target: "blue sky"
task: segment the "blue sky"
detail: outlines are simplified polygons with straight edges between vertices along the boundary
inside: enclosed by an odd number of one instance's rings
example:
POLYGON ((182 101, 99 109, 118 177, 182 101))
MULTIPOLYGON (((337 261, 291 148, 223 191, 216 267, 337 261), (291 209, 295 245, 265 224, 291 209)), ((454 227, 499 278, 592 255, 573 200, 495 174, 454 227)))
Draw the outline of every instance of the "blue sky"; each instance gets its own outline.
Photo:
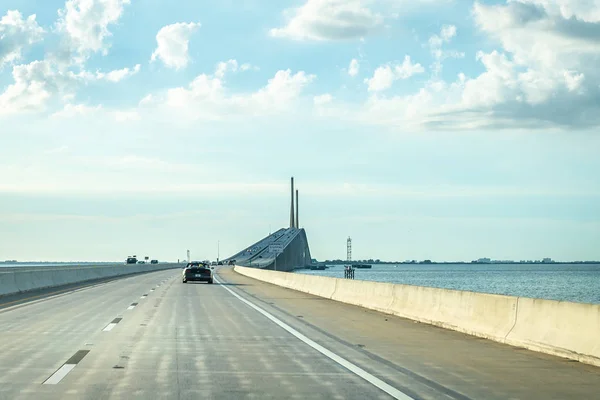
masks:
POLYGON ((289 222, 289 176, 295 176, 300 194, 300 224, 306 228, 313 256, 320 259, 344 257, 346 236, 353 237, 354 258, 461 260, 488 257, 503 259, 600 259, 600 135, 600 71, 600 3, 569 0, 462 1, 456 0, 341 0, 178 2, 159 0, 75 0, 61 1, 5 0, 0 9, 0 259, 87 260, 119 260, 132 253, 170 260, 184 257, 186 248, 197 258, 215 258, 218 240, 223 258, 289 222))

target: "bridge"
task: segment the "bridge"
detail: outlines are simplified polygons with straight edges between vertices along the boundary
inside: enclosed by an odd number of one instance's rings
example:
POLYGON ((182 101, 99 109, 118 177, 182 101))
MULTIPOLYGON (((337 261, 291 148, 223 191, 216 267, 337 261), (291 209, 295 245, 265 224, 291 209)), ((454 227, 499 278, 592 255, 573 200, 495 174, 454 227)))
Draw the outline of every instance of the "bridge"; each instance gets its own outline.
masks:
POLYGON ((0 272, 0 399, 389 399, 597 399, 600 386, 600 341, 600 310, 599 306, 474 294, 467 292, 439 293, 430 288, 386 286, 282 272, 301 265, 311 258, 305 231, 299 228, 296 221, 232 256, 240 266, 215 267, 215 284, 193 283, 181 284, 181 264, 85 267, 38 267, 0 272), (535 314, 550 305, 554 317, 564 315, 564 325, 547 314, 535 314), (539 327, 536 340, 523 333, 529 325, 539 327), (510 346, 491 333, 496 332, 508 339, 519 333, 510 346), (579 337, 578 343, 564 343, 563 331, 571 338, 579 337), (546 347, 531 351, 533 341, 548 343, 546 347), (560 356, 549 354, 552 346, 560 356), (438 302, 435 308, 426 301, 438 302))

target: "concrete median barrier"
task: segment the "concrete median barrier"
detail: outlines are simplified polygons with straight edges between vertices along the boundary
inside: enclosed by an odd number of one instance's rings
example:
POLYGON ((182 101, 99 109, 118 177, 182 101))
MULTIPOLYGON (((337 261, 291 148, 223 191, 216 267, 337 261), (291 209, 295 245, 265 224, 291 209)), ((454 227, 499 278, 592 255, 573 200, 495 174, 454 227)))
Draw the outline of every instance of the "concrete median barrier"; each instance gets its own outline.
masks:
POLYGON ((0 296, 1 296, 13 293, 18 292, 17 286, 16 285, 15 278, 14 274, 4 274, 0 273, 0 296))
POLYGON ((161 270, 181 268, 181 264, 136 264, 130 265, 118 264, 114 264, 94 266, 85 265, 78 268, 68 267, 40 267, 37 269, 27 268, 22 270, 18 267, 0 269, 0 296, 24 292, 52 287, 58 287, 66 285, 128 275, 137 274, 161 270))
POLYGON ((527 298, 519 297, 518 302, 518 308, 515 326, 506 337, 506 343, 524 347, 530 349, 577 360, 586 363, 600 366, 600 305, 527 298))
POLYGON ((576 360, 600 367, 600 305, 565 302, 425 287, 356 280, 350 280, 302 274, 270 271, 236 266, 235 271, 241 274, 261 281, 346 303, 446 328, 512 345, 576 360))

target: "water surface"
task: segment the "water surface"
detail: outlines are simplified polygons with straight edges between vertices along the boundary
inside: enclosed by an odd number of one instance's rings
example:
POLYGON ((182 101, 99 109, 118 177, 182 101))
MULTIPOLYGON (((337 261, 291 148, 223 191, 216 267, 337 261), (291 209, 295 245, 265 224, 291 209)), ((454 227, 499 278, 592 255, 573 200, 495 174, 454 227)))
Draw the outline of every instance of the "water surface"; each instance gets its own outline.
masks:
MULTIPOLYGON (((374 264, 372 269, 355 269, 355 279, 433 287, 517 296, 600 304, 600 264, 401 264, 397 265, 383 264, 374 264)), ((297 273, 343 278, 344 266, 338 265, 322 271, 298 270, 297 273)))

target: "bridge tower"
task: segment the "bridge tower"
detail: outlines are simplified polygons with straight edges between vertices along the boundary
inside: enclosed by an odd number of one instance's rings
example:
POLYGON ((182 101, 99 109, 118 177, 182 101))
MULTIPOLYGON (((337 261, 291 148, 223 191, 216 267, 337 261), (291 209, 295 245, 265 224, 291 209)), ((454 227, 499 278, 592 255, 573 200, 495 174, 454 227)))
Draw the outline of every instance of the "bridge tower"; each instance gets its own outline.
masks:
POLYGON ((352 261, 352 241, 350 237, 348 237, 347 242, 347 261, 350 262, 352 261))
POLYGON ((299 202, 298 195, 299 197, 298 190, 297 188, 296 191, 296 206, 295 227, 299 229, 300 229, 299 220, 299 202))
POLYGON ((294 195, 294 179, 295 178, 291 177, 291 200, 290 219, 290 228, 294 228, 295 226, 295 220, 294 195))

